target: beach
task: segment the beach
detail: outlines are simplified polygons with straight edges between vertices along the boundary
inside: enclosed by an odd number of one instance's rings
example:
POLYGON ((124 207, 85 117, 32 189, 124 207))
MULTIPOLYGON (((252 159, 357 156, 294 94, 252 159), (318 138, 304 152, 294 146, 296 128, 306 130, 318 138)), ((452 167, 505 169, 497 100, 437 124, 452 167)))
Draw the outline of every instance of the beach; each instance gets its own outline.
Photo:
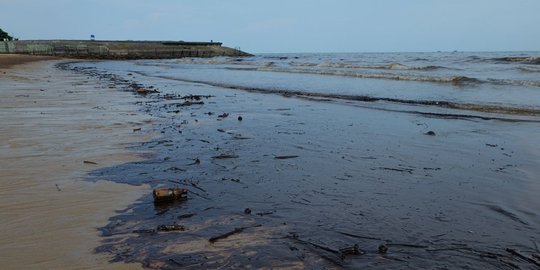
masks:
MULTIPOLYGON (((374 73, 328 72, 301 62, 303 56, 269 56, 261 66, 244 64, 252 59, 166 60, 76 62, 45 61, 2 70, 1 110, 3 149, 0 158, 2 164, 1 217, 0 247, 10 268, 121 268, 142 267, 155 269, 248 268, 374 268, 378 269, 433 268, 482 268, 535 267, 516 253, 534 260, 540 243, 540 205, 536 195, 540 192, 540 156, 538 108, 532 99, 501 95, 500 83, 536 97, 529 73, 517 75, 530 89, 504 78, 494 82, 482 77, 478 82, 446 80, 448 67, 435 76, 410 68, 424 77, 400 74, 410 66, 371 66, 367 68, 385 71, 385 79, 374 73), (154 204, 151 189, 177 187, 189 189, 188 200, 167 204, 154 204), (183 225, 184 231, 160 232, 160 226, 183 225), (281 59, 295 69, 279 66, 281 59), (444 104, 459 104, 459 109, 444 104)), ((365 72, 365 65, 353 69, 365 72)))
POLYGON ((137 113, 130 100, 131 94, 112 91, 84 77, 59 71, 53 65, 63 60, 54 60, 50 58, 29 56, 0 55, 0 109, 2 149, 0 153, 1 172, 0 205, 0 248, 2 269, 138 269, 137 265, 116 265, 108 263, 107 256, 95 256, 94 249, 100 242, 98 228, 107 223, 108 217, 121 210, 148 191, 148 186, 134 186, 118 184, 103 180, 92 182, 85 181, 86 174, 91 170, 112 164, 120 164, 141 159, 134 151, 125 150, 130 143, 147 140, 149 136, 134 133, 132 128, 142 128, 153 120, 137 113))

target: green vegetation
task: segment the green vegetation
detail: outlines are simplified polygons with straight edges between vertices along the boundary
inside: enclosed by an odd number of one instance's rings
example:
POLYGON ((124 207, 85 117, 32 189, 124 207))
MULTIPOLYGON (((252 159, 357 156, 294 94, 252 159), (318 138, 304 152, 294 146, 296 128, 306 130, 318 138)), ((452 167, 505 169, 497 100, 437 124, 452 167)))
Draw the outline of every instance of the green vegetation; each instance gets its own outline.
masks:
POLYGON ((8 34, 8 33, 4 31, 0 28, 0 41, 1 41, 5 39, 10 40, 10 41, 13 40, 13 37, 8 34))

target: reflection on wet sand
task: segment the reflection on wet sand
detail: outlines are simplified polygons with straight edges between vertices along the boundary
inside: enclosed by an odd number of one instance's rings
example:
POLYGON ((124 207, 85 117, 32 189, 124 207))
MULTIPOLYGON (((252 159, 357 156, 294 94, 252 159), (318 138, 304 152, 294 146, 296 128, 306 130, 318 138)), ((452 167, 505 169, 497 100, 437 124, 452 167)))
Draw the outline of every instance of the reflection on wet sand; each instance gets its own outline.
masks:
POLYGON ((139 264, 110 264, 107 256, 95 255, 93 251, 99 244, 99 233, 96 228, 105 225, 108 217, 135 201, 149 189, 145 186, 136 186, 114 183, 102 178, 95 182, 84 181, 87 172, 103 167, 135 161, 141 158, 124 148, 131 143, 148 139, 147 135, 136 134, 131 130, 135 127, 144 127, 149 117, 135 113, 131 95, 106 88, 86 77, 53 68, 54 62, 38 62, 1 70, 0 85, 0 168, 0 249, 2 269, 128 269, 139 268, 139 264))

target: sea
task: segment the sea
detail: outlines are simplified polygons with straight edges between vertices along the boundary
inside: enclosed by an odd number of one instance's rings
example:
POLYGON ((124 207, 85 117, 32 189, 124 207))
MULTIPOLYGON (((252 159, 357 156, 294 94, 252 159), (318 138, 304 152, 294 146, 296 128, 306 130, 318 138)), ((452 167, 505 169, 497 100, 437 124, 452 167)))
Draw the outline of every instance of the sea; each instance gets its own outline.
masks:
POLYGON ((104 62, 87 64, 100 69, 123 73, 135 73, 145 76, 205 84, 218 87, 264 93, 325 99, 362 102, 367 106, 373 106, 406 110, 427 110, 450 114, 484 113, 527 116, 540 115, 540 52, 425 52, 423 53, 305 53, 261 54, 250 57, 234 58, 228 57, 206 58, 188 58, 165 60, 140 60, 124 62, 104 62))

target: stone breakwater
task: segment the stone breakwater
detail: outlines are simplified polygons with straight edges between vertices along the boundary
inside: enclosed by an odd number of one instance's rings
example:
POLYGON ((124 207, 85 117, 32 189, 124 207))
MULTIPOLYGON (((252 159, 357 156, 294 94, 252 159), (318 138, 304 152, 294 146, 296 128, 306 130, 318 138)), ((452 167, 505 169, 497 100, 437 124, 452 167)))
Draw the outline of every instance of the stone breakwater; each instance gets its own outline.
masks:
POLYGON ((242 56, 249 56, 250 54, 239 50, 222 46, 222 43, 216 42, 152 41, 94 41, 72 40, 25 40, 23 41, 6 41, 0 42, 0 54, 20 54, 41 55, 88 59, 166 59, 188 57, 242 56))

